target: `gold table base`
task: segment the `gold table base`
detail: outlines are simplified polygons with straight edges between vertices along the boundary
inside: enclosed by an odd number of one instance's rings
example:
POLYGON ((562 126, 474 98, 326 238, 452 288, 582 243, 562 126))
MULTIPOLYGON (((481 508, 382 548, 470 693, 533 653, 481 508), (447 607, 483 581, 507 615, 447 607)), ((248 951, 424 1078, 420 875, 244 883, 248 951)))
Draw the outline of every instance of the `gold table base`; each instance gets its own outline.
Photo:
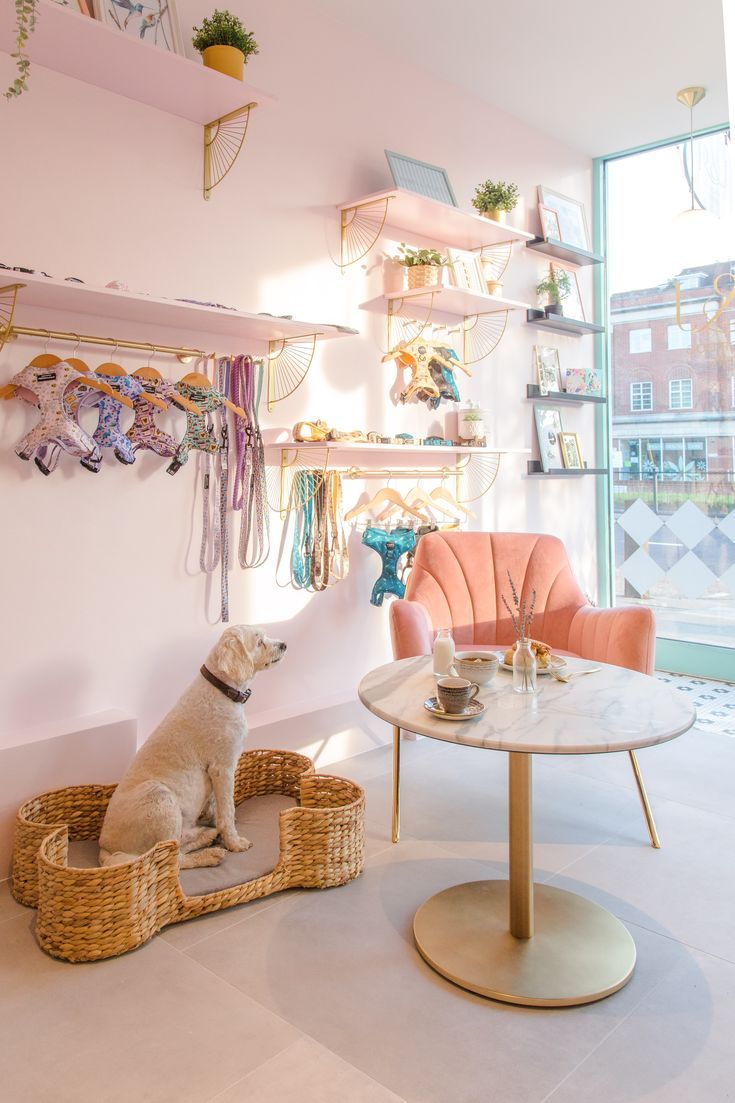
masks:
POLYGON ((513 1004, 549 1007, 579 1005, 602 999, 623 987, 633 972, 636 956, 635 943, 626 928, 611 913, 578 895, 546 885, 533 884, 533 937, 517 938, 509 931, 510 885, 504 880, 464 883, 442 891, 425 902, 414 916, 414 935, 419 952, 435 970, 459 986, 479 994, 513 1004))

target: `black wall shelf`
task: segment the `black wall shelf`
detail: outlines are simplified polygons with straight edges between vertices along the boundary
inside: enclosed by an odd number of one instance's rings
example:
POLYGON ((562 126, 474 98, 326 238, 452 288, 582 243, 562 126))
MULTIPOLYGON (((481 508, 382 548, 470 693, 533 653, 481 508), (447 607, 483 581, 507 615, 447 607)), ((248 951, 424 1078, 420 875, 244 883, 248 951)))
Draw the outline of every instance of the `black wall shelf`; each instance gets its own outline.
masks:
POLYGON ((539 328, 552 330, 561 333, 574 336, 582 336, 588 334, 600 334, 605 332, 605 327, 580 320, 568 319, 562 315, 554 315, 547 317, 543 310, 529 309, 527 313, 527 322, 539 328))
POLYGON ((580 469, 569 468, 559 469, 544 472, 540 460, 531 460, 527 462, 527 474, 530 476, 537 476, 549 478, 563 477, 577 477, 585 475, 596 475, 600 476, 609 474, 606 468, 591 468, 587 467, 580 469))
POLYGON ((604 263, 605 257, 561 242, 552 241, 537 237, 532 241, 526 243, 526 247, 534 251, 577 266, 588 266, 604 263))
POLYGON ((552 403, 560 403, 574 405, 588 403, 605 404, 607 401, 607 397, 588 394, 580 394, 561 392, 550 392, 542 395, 539 385, 535 384, 527 384, 526 391, 526 396, 528 399, 539 400, 552 403))

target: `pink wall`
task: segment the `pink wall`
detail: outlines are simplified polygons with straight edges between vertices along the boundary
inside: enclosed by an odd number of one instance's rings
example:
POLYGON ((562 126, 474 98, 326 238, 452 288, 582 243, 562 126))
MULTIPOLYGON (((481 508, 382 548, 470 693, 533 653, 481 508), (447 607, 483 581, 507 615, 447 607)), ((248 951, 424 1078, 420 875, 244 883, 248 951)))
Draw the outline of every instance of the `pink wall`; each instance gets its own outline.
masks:
MULTIPOLYGON (((432 420, 425 407, 394 408, 388 395, 392 372, 379 362, 385 343, 385 320, 358 307, 381 290, 380 253, 342 275, 329 259, 338 249, 337 203, 389 185, 385 147, 448 167, 460 205, 468 205, 475 184, 488 176, 519 181, 525 205, 514 214, 518 224, 534 229, 535 186, 541 182, 589 202, 591 161, 410 64, 379 52, 307 3, 280 5, 261 0, 229 0, 262 44, 249 77, 279 98, 275 108, 256 113, 241 161, 207 204, 201 199, 201 132, 193 125, 36 67, 30 93, 2 108, 3 150, 13 152, 0 176, 4 261, 104 285, 113 278, 158 295, 198 298, 356 326, 361 336, 324 345, 303 387, 263 419, 266 426, 290 426, 301 417, 322 417, 339 426, 424 433, 432 420)), ((48 480, 13 456, 12 447, 31 422, 31 411, 16 402, 3 404, 0 491, 4 505, 3 576, 4 657, 0 674, 0 746, 14 744, 20 728, 115 707, 137 717, 143 738, 193 675, 218 632, 216 595, 197 571, 198 535, 192 539, 193 464, 172 479, 150 455, 128 470, 108 460, 97 478, 67 459, 48 480)), ((353 541, 350 580, 321 595, 305 595, 276 584, 274 555, 260 570, 231 575, 231 621, 263 621, 290 643, 286 663, 257 682, 250 708, 251 719, 303 712, 350 693, 364 671, 388 657, 386 614, 367 603, 378 559, 359 546, 359 534, 353 541)), ((506 460, 495 488, 484 500, 476 525, 556 532, 566 540, 583 586, 595 592, 594 481, 552 482, 522 480, 526 459, 506 460)), ((493 435, 516 448, 532 445, 532 408, 523 400, 536 333, 516 316, 501 345, 461 390, 494 412, 493 435)), ((20 308, 20 322, 178 343, 201 342, 201 336, 156 329, 145 331, 76 316, 45 316, 20 308)), ((531 301, 543 262, 519 251, 506 284, 507 295, 531 301)), ((0 383, 41 349, 25 339, 0 354, 0 383)), ((559 337, 564 362, 572 367, 590 361, 592 344, 559 337)), ((569 428, 577 428, 592 460, 592 414, 581 410, 568 416, 569 428)), ((181 23, 188 28, 214 5, 199 0, 178 0, 181 23)), ((208 344, 220 352, 263 350, 231 349, 213 334, 208 344)), ((131 370, 145 361, 135 355, 119 359, 131 370)), ((0 78, 10 74, 8 58, 1 58, 0 78)), ((348 485, 349 504, 361 488, 348 485)), ((290 743, 300 745, 296 722, 290 743)))

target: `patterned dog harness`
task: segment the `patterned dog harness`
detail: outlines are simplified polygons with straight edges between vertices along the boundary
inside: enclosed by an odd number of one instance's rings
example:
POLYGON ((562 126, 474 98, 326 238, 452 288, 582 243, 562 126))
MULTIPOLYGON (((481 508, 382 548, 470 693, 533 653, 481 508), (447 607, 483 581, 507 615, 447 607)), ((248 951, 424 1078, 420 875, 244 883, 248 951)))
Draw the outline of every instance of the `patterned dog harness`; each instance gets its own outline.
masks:
MULTIPOLYGON (((176 456, 179 445, 172 436, 159 428, 155 423, 153 407, 139 394, 133 398, 134 408, 134 421, 126 436, 133 446, 133 451, 149 450, 162 457, 169 458, 176 456)), ((144 392, 160 399, 171 405, 174 397, 178 393, 174 383, 165 379, 158 380, 140 380, 144 392)))
POLYGON ((398 563, 402 556, 414 548, 416 539, 413 529, 398 527, 389 532, 375 527, 368 527, 363 534, 362 543, 373 549, 380 555, 382 562, 382 572, 373 587, 370 599, 371 605, 382 606, 384 593, 392 593, 402 599, 405 593, 405 585, 397 576, 398 563))
POLYGON ((176 386, 176 391, 202 409, 202 414, 195 414, 187 409, 187 426, 185 434, 177 448, 175 457, 166 469, 169 474, 176 474, 187 461, 190 450, 196 450, 209 454, 216 454, 220 448, 220 442, 217 438, 212 420, 208 415, 220 409, 224 403, 226 396, 214 388, 208 388, 179 382, 176 386))
MULTIPOLYGON (((128 465, 132 464, 135 458, 133 445, 127 435, 123 432, 120 423, 121 405, 112 398, 99 392, 91 392, 80 401, 79 408, 99 407, 99 421, 93 435, 94 441, 102 448, 110 448, 119 462, 128 465)), ((103 376, 104 381, 119 393, 133 401, 144 392, 143 382, 132 376, 124 376, 103 376)))
MULTIPOLYGON (((23 400, 39 409, 40 419, 30 432, 24 436, 15 449, 16 455, 27 462, 36 452, 35 463, 44 475, 48 475, 55 469, 61 450, 80 459, 90 470, 98 470, 101 460, 101 451, 94 439, 78 424, 72 413, 78 401, 88 395, 103 397, 97 390, 86 387, 78 369, 63 361, 48 368, 39 368, 29 365, 10 380, 23 400)), ((97 382, 107 382, 93 373, 88 373, 88 378, 97 382)))

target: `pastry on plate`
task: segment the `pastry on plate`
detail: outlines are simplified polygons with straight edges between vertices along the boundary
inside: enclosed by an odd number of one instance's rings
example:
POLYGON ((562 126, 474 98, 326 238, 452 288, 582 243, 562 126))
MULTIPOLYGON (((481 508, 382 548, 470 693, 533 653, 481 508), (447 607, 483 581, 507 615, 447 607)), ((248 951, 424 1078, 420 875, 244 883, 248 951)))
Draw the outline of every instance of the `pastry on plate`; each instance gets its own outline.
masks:
MULTIPOLYGON (((550 646, 540 641, 531 640, 531 647, 536 659, 538 669, 544 669, 551 665, 552 654, 550 646)), ((504 662, 506 666, 512 666, 514 652, 517 646, 517 640, 511 648, 506 649, 504 656, 504 662)))

